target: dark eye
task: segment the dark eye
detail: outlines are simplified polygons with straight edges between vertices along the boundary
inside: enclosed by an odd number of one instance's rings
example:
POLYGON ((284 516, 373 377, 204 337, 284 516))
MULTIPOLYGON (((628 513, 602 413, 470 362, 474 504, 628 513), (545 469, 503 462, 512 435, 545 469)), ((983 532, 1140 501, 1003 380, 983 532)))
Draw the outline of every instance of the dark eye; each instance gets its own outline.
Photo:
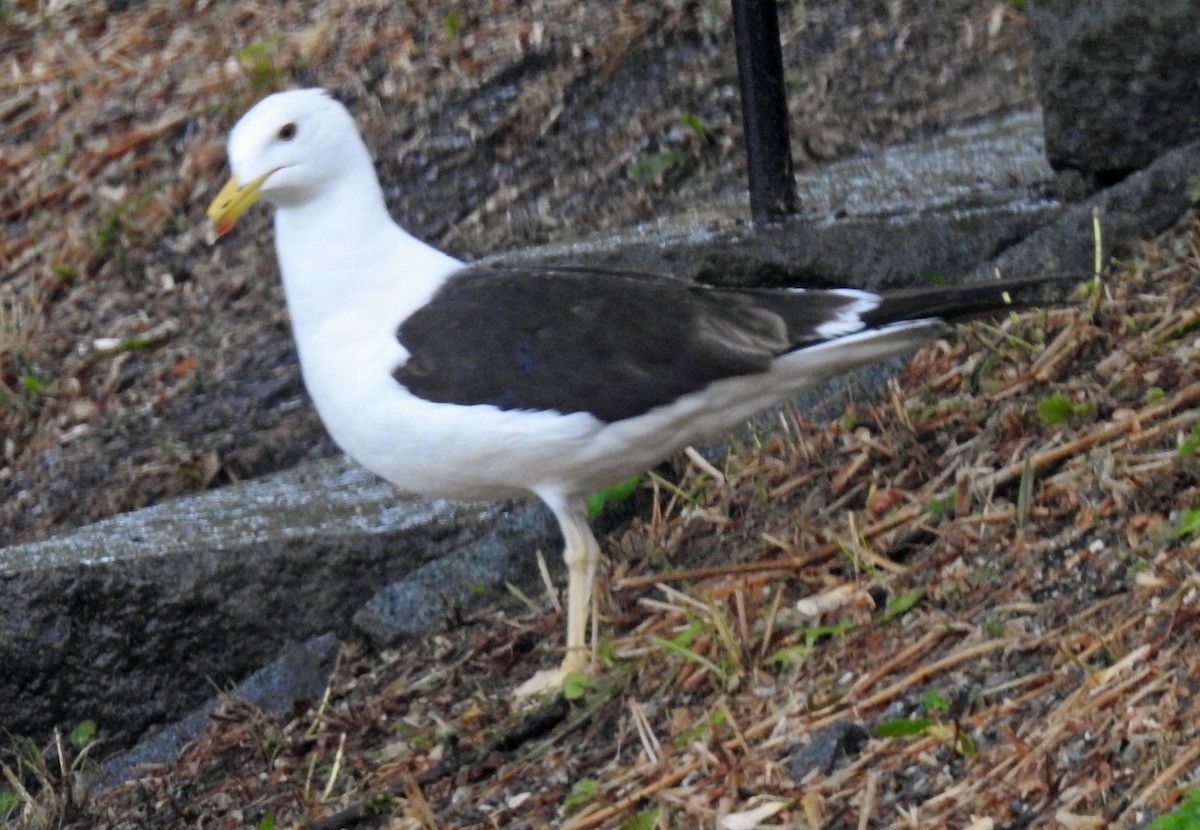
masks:
POLYGON ((298 127, 294 122, 290 122, 283 125, 279 130, 277 136, 280 141, 290 141, 296 136, 298 127))

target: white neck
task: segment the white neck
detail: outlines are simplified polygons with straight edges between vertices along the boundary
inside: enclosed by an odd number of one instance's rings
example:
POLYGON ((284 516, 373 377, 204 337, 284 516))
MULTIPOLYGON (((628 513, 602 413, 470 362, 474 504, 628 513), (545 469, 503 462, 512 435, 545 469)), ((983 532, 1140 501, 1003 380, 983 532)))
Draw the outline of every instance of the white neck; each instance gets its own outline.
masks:
POLYGON ((317 333, 327 320, 352 312, 363 327, 393 332, 402 318, 425 302, 446 276, 462 263, 413 237, 394 223, 387 211, 377 179, 370 165, 350 165, 350 169, 323 191, 320 197, 297 205, 276 208, 275 217, 276 246, 290 313, 298 340, 317 333))

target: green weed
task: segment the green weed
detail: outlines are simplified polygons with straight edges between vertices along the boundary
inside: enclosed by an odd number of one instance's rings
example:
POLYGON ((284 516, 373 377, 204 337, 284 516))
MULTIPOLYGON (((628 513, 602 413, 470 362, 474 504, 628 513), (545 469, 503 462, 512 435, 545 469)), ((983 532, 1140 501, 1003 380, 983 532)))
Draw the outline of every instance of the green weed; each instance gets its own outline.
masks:
POLYGON ((236 53, 237 61, 247 76, 251 89, 255 91, 261 91, 274 84, 281 73, 276 61, 282 40, 278 35, 255 41, 239 49, 236 53))
POLYGON ((1056 426, 1077 418, 1089 415, 1094 411, 1095 407, 1090 402, 1076 403, 1066 396, 1060 393, 1053 393, 1037 401, 1037 409, 1039 417, 1046 426, 1056 426))
POLYGON ((68 733, 66 742, 58 729, 54 734, 53 755, 48 755, 30 738, 10 737, 8 746, 0 752, 0 756, 10 760, 0 760, 0 774, 11 788, 0 792, 0 817, 20 811, 24 828, 54 828, 80 812, 76 794, 78 773, 90 762, 90 756, 98 743, 96 737, 97 727, 94 721, 84 720, 68 733))
POLYGON ((1200 786, 1195 786, 1188 790, 1183 799, 1175 810, 1170 813, 1157 817, 1146 826, 1146 830, 1200 830, 1200 786))

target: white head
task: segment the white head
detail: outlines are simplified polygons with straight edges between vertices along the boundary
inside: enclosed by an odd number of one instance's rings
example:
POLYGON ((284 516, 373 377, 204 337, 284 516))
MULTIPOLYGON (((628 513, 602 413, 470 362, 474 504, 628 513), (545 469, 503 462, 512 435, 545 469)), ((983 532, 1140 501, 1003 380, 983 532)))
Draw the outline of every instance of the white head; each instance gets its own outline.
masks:
POLYGON ((303 89, 270 95, 251 108, 236 124, 230 134, 228 150, 233 176, 209 208, 208 214, 219 233, 225 233, 248 207, 260 198, 282 208, 302 205, 318 195, 347 170, 371 168, 370 158, 347 109, 322 89, 303 89))

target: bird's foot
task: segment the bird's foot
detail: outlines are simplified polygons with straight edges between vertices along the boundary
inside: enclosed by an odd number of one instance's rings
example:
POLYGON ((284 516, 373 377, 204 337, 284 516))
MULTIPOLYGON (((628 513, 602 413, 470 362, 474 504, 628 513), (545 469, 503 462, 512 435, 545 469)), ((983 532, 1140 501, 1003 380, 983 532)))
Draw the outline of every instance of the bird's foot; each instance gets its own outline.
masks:
POLYGON ((586 654, 579 652, 569 652, 561 665, 557 668, 540 671, 516 688, 514 698, 519 702, 523 701, 538 695, 555 695, 559 694, 568 675, 585 671, 589 662, 586 654))
POLYGON ((517 687, 514 693, 514 698, 518 701, 523 701, 539 695, 555 695, 560 692, 567 673, 560 668, 538 671, 533 677, 532 677, 517 687))

